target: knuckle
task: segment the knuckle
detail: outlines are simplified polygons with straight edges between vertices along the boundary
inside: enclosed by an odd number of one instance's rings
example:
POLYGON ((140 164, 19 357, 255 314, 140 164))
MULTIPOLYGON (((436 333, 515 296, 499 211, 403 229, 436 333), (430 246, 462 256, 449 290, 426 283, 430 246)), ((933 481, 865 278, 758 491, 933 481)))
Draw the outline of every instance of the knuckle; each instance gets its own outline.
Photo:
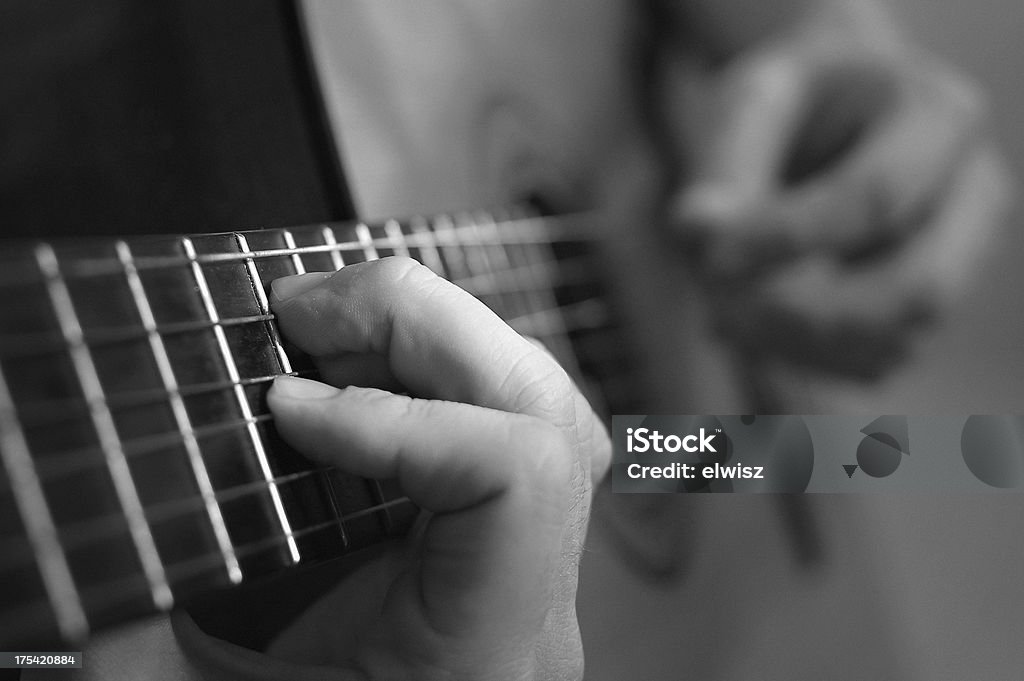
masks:
POLYGON ((373 272, 374 282, 391 290, 401 290, 416 289, 426 285, 438 279, 437 275, 431 270, 414 259, 406 256, 389 256, 378 260, 374 265, 373 272))
POLYGON ((389 256, 373 262, 363 283, 374 298, 391 309, 395 313, 410 314, 419 308, 424 301, 443 295, 454 296, 460 293, 459 289, 416 260, 407 256, 389 256))
POLYGON ((408 313, 420 307, 423 302, 437 298, 443 303, 452 304, 464 292, 421 263, 407 256, 390 256, 379 261, 381 265, 379 269, 377 283, 395 307, 408 313))

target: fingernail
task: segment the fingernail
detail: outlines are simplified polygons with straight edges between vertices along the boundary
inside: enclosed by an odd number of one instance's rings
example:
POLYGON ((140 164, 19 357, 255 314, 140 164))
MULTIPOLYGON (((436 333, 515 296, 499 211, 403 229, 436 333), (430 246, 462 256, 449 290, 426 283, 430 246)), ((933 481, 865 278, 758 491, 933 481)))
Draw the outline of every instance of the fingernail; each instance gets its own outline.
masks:
POLYGON ((291 376, 280 376, 274 382, 272 389, 276 397, 300 400, 317 400, 329 398, 339 393, 338 389, 320 382, 291 376))
POLYGON ((271 284, 272 295, 275 300, 282 301, 292 298, 317 287, 334 274, 333 272, 317 272, 304 274, 287 276, 274 280, 271 284))

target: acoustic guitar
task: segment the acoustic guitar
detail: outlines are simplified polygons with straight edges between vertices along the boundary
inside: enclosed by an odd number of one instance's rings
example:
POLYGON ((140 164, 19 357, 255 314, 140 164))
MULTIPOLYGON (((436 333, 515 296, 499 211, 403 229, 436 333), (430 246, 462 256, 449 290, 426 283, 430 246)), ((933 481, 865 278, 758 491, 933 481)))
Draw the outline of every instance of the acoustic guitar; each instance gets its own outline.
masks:
POLYGON ((500 3, 290 2, 176 3, 173 7, 109 0, 85 11, 14 4, 8 26, 23 25, 7 53, 36 59, 27 70, 13 61, 3 66, 14 102, 3 123, 28 151, 2 159, 0 192, 10 236, 0 256, 0 649, 78 644, 105 626, 355 552, 407 530, 417 513, 391 482, 359 480, 311 466, 278 439, 262 397, 277 374, 315 375, 309 363, 280 336, 267 303, 266 286, 276 277, 393 255, 411 255, 480 297, 522 333, 540 338, 609 412, 733 413, 753 410, 744 368, 711 332, 701 295, 658 228, 667 190, 679 177, 680 144, 659 128, 648 74, 656 57, 656 18, 626 0, 500 3), (68 54, 39 49, 40 37, 65 40, 68 54), (410 217, 359 222, 358 215, 410 217), (95 232, 119 237, 65 239, 95 232), (479 206, 514 208, 449 212, 479 206))
MULTIPOLYGON (((138 98, 152 129, 123 142, 116 127, 103 124, 67 133, 98 105, 81 99, 58 125, 63 157, 39 153, 26 165, 7 164, 2 196, 15 234, 30 238, 6 242, 0 255, 0 548, 0 648, 11 650, 80 645, 92 631, 229 587, 342 556, 406 531, 418 512, 391 482, 356 479, 311 465, 279 441, 263 397, 278 374, 316 376, 312 366, 278 334, 265 291, 274 278, 394 255, 413 256, 484 300, 520 332, 541 339, 595 398, 627 411, 632 366, 600 284, 607 267, 593 247, 608 211, 554 217, 541 211, 585 207, 590 190, 562 187, 548 159, 531 155, 561 138, 523 137, 522 107, 550 101, 552 82, 500 102, 454 73, 476 117, 463 132, 483 131, 491 148, 473 156, 473 169, 457 162, 432 173, 419 139, 411 139, 400 162, 410 174, 428 179, 406 186, 391 177, 388 206, 378 205, 372 183, 350 187, 364 215, 421 215, 401 220, 357 221, 335 160, 323 157, 338 138, 354 152, 378 136, 329 103, 326 116, 318 97, 350 89, 344 101, 398 114, 400 107, 364 98, 361 88, 336 76, 332 45, 359 50, 358 36, 331 35, 334 29, 357 26, 338 14, 352 12, 393 27, 373 58, 386 61, 411 21, 430 20, 455 28, 454 18, 407 6, 261 3, 208 8, 197 2, 160 10, 156 21, 139 4, 112 2, 90 14, 52 16, 27 5, 11 13, 43 36, 63 28, 86 43, 78 77, 115 85, 122 102, 138 98), (180 57, 184 29, 191 53, 210 60, 158 65, 139 75, 106 63, 112 49, 140 69, 153 41, 180 57), (237 219, 282 227, 186 235, 63 239, 70 233, 188 232, 237 219), (191 97, 214 99, 208 121, 179 121, 173 109, 191 97), (308 176, 301 197, 273 185, 285 161, 308 176), (244 176, 235 187, 202 188, 195 177, 224 178, 225 167, 244 176), (251 123, 259 129, 219 156, 210 150, 251 123), (518 204, 527 207, 435 214, 436 207, 518 204), (166 176, 134 169, 154 153, 166 165, 166 176), (33 199, 48 182, 64 187, 47 206, 33 199), (194 90, 206 78, 238 91, 194 90), (75 172, 75 154, 91 144, 84 165, 75 172), (37 182, 27 196, 18 178, 37 182), (255 76, 238 70, 252 63, 261 69, 255 76), (287 147, 304 135, 307 149, 287 147), (110 77, 85 71, 112 67, 110 77), (177 80, 180 92, 158 91, 177 80), (329 124, 347 132, 336 139, 329 124), (240 119, 216 120, 227 111, 240 119)), ((12 85, 22 98, 42 87, 44 109, 28 122, 14 111, 12 133, 51 153, 45 108, 66 105, 44 54, 39 70, 52 80, 12 85)), ((599 78, 579 85, 596 101, 609 97, 599 63, 572 67, 599 78)), ((613 28, 614 13, 597 12, 601 33, 574 31, 595 51, 613 28)), ((581 117, 591 104, 568 92, 564 97, 581 117)), ((563 57, 552 41, 544 58, 549 64, 563 57)), ((395 82, 418 77, 399 63, 395 82)), ((404 121, 390 121, 387 134, 409 131, 404 121)), ((380 168, 346 173, 374 179, 380 168)), ((490 79, 496 65, 487 63, 476 72, 490 79)), ((498 30, 503 11, 487 12, 498 30)), ((368 92, 391 92, 385 79, 368 92)), ((372 158, 397 160, 381 147, 372 158)), ((428 135, 453 132, 442 124, 428 135)), ((609 65, 624 55, 602 56, 609 65)), ((578 158, 579 170, 595 160, 578 158)))
POLYGON ((278 440, 263 396, 277 375, 316 375, 310 362, 283 343, 268 305, 265 284, 280 276, 333 269, 390 255, 413 256, 491 305, 517 330, 540 339, 578 375, 613 377, 604 367, 628 366, 616 360, 617 344, 610 342, 609 307, 595 294, 593 261, 578 249, 579 218, 542 219, 517 213, 463 216, 293 228, 169 238, 38 244, 5 252, 0 265, 4 317, 12 323, 0 338, 0 441, 3 458, 3 602, 0 639, 8 647, 55 638, 79 642, 92 629, 174 605, 211 590, 259 578, 288 567, 338 557, 407 530, 417 511, 392 483, 357 479, 311 465, 278 440))

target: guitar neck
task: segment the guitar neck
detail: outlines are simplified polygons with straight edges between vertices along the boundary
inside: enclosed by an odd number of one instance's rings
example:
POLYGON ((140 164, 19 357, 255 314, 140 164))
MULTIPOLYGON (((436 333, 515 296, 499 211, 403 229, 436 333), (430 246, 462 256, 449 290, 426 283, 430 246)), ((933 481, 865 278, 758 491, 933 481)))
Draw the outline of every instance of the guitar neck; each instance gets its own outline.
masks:
POLYGON ((246 581, 292 565, 332 558, 406 531, 417 511, 391 482, 358 479, 309 464, 280 441, 264 400, 269 385, 279 374, 316 375, 310 362, 281 339, 268 304, 266 285, 278 276, 329 270, 394 254, 412 256, 479 297, 522 333, 541 338, 572 373, 612 364, 602 331, 608 328, 608 312, 597 291, 579 217, 550 219, 512 212, 205 235, 29 245, 7 249, 0 261, 0 452, 3 462, 0 489, 0 640, 7 645, 46 640, 80 641, 90 630, 140 614, 165 609, 200 592, 246 581))

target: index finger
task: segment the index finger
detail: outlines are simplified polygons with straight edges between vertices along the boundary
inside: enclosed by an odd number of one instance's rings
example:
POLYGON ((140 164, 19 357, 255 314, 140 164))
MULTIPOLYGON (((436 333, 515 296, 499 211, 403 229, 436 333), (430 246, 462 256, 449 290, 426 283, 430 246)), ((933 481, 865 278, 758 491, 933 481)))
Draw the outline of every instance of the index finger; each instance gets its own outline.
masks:
MULTIPOLYGON (((319 359, 350 354, 374 354, 383 357, 392 373, 412 394, 535 416, 560 427, 573 429, 574 441, 584 447, 592 442, 596 425, 590 407, 564 371, 550 356, 511 329, 479 300, 410 258, 390 257, 377 261, 350 265, 331 275, 310 274, 287 277, 273 282, 272 308, 285 335, 300 349, 319 359)), ((598 475, 605 463, 603 451, 591 463, 598 475)))
POLYGON ((286 277, 273 282, 272 308, 284 333, 297 347, 315 357, 327 357, 353 353, 382 355, 397 380, 418 396, 462 402, 551 419, 551 411, 556 395, 546 398, 540 393, 563 392, 557 398, 567 398, 568 380, 561 368, 509 327, 476 298, 439 277, 413 259, 392 256, 378 261, 350 265, 331 275, 311 274, 286 277), (541 391, 540 379, 549 384, 541 391))

